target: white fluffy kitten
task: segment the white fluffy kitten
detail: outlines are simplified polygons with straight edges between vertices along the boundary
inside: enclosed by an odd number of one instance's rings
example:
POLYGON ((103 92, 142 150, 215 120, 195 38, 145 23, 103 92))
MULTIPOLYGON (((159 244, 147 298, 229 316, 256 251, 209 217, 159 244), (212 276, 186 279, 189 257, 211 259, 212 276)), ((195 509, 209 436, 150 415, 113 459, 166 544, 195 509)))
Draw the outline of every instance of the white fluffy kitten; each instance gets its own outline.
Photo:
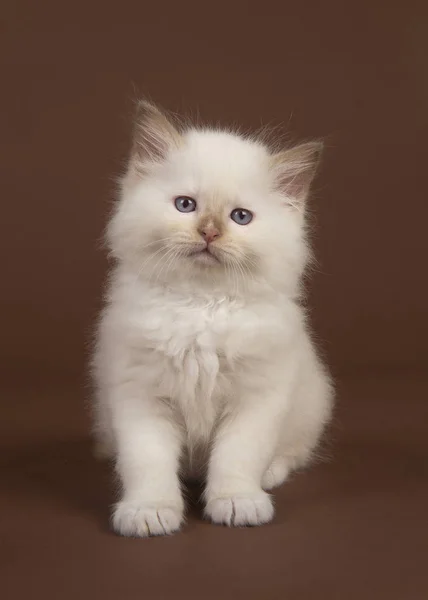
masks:
POLYGON ((289 472, 307 462, 331 413, 332 393, 329 378, 314 349, 299 300, 300 282, 309 254, 305 237, 304 206, 320 150, 319 143, 310 143, 278 152, 259 140, 217 130, 175 126, 166 114, 144 101, 139 106, 133 149, 117 208, 108 229, 108 243, 116 261, 101 322, 94 364, 98 392, 95 405, 98 451, 114 456, 124 495, 114 509, 113 526, 120 534, 134 536, 163 535, 179 530, 185 510, 179 477, 206 476, 205 513, 213 522, 241 526, 270 522, 274 513, 271 496, 265 491, 284 482, 289 472))

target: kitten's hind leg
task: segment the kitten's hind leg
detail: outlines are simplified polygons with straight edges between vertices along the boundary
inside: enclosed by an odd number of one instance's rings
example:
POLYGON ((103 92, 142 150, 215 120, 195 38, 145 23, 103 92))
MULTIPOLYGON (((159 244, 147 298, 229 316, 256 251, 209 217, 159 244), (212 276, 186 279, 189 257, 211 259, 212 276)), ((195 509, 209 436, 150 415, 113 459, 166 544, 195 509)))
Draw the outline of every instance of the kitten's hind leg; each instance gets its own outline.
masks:
POLYGON ((263 475, 261 484, 263 489, 266 491, 268 491, 284 483, 288 476, 291 469, 290 468, 289 462, 286 457, 282 456, 276 456, 268 468, 263 475))
POLYGON ((310 448, 304 448, 294 455, 277 455, 263 475, 261 485, 264 490, 268 491, 279 486, 285 482, 292 471, 305 467, 310 462, 312 451, 310 448))

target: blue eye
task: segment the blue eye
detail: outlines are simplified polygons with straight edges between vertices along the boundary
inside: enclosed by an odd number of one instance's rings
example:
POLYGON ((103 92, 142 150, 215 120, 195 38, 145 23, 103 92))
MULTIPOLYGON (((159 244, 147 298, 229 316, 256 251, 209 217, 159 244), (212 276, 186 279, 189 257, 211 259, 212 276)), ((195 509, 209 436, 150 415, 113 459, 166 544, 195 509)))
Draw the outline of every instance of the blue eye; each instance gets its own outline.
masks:
POLYGON ((253 215, 251 211, 245 209, 239 208, 233 210, 230 216, 233 221, 240 225, 245 225, 249 224, 252 220, 253 219, 253 215))
POLYGON ((189 197, 185 196, 180 196, 175 199, 174 203, 176 208, 179 212, 185 213, 189 213, 195 211, 196 207, 196 201, 193 199, 189 197))

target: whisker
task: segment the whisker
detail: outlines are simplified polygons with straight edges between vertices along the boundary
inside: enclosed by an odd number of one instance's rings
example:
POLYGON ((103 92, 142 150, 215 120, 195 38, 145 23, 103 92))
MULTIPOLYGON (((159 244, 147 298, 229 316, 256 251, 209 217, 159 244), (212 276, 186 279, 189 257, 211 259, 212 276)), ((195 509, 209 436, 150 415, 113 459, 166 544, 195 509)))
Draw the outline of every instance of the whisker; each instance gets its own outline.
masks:
POLYGON ((173 236, 169 236, 164 238, 154 240, 144 245, 139 247, 140 250, 142 250, 153 245, 169 241, 174 239, 173 236))
MULTIPOLYGON (((174 253, 175 249, 174 247, 169 247, 166 251, 160 258, 153 267, 149 276, 150 278, 151 279, 159 264, 160 265, 162 261, 162 260, 166 260, 170 255, 174 253)), ((159 280, 159 271, 157 271, 157 275, 155 281, 156 284, 159 280)))
POLYGON ((163 244, 156 252, 152 254, 148 257, 146 259, 142 264, 138 270, 137 274, 134 281, 133 286, 135 287, 136 284, 139 278, 143 272, 146 265, 150 263, 150 261, 154 259, 160 252, 165 251, 168 247, 164 245, 163 244))
POLYGON ((162 273, 166 266, 165 276, 167 275, 171 267, 181 253, 180 248, 175 247, 170 249, 171 250, 164 254, 165 263, 158 272, 157 276, 156 281, 159 281, 162 273))

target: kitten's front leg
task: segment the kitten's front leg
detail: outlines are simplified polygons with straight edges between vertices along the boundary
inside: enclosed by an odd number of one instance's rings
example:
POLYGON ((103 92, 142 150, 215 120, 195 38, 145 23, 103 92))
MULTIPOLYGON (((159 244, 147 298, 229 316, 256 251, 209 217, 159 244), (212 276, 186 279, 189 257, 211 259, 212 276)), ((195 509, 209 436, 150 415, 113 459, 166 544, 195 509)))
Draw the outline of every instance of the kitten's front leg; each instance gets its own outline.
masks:
POLYGON ((180 433, 167 408, 154 398, 125 399, 115 404, 113 421, 117 439, 118 450, 117 467, 123 486, 123 496, 120 502, 116 505, 113 516, 113 527, 120 535, 140 537, 169 534, 179 529, 183 520, 184 505, 178 475, 180 447, 181 446, 180 433))
POLYGON ((207 488, 205 493, 206 505, 205 514, 214 522, 232 526, 259 525, 270 521, 273 517, 274 511, 271 498, 261 487, 262 477, 274 454, 276 447, 284 410, 281 406, 281 399, 277 397, 267 399, 250 392, 242 400, 236 411, 222 426, 217 434, 209 465, 207 488))

